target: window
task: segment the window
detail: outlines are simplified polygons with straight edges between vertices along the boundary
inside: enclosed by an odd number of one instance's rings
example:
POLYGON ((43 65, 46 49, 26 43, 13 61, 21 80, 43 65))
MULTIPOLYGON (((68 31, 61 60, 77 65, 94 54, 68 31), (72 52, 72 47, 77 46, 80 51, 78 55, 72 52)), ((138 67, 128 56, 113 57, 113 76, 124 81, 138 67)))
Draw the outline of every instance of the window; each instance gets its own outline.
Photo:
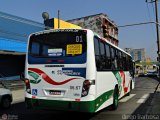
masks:
POLYGON ((100 51, 99 46, 100 48, 99 44, 99 41, 97 37, 94 37, 94 44, 95 52, 95 56, 96 66, 97 70, 100 70, 100 51))
POLYGON ((99 44, 99 42, 97 38, 94 38, 94 45, 95 51, 95 55, 98 56, 100 55, 99 44))
POLYGON ((105 44, 106 52, 107 59, 108 58, 112 57, 111 56, 110 50, 110 46, 107 44, 105 44))
POLYGON ((122 62, 123 64, 122 56, 122 52, 120 51, 118 51, 117 55, 118 57, 117 62, 117 66, 119 70, 123 70, 123 66, 122 62))
POLYGON ((115 57, 115 50, 112 46, 111 48, 111 59, 114 59, 115 57))
POLYGON ((120 50, 109 44, 104 42, 98 38, 96 36, 94 39, 95 55, 97 71, 114 70, 120 70, 131 71, 130 74, 133 70, 133 66, 131 57, 120 50))
POLYGON ((30 50, 30 52, 34 55, 39 55, 40 48, 40 44, 36 42, 34 42, 33 41, 32 46, 30 50))
POLYGON ((100 69, 103 70, 105 69, 106 58, 105 51, 105 46, 104 41, 103 43, 100 39, 100 54, 101 52, 100 59, 100 69))
POLYGON ((96 63, 97 71, 104 71, 106 68, 106 61, 107 63, 106 59, 106 55, 105 44, 107 44, 98 38, 96 37, 94 38, 94 42, 95 46, 94 44, 95 48, 95 57, 96 63))
POLYGON ((111 48, 111 65, 112 63, 111 68, 112 70, 116 70, 117 68, 117 62, 116 53, 116 49, 112 47, 111 48))
POLYGON ((126 56, 123 52, 122 57, 123 70, 126 71, 127 69, 126 61, 127 63, 126 58, 126 56))
POLYGON ((105 44, 106 56, 106 69, 111 69, 111 55, 110 48, 109 44, 105 44))
POLYGON ((77 64, 86 63, 87 51, 86 32, 87 31, 79 30, 75 32, 62 30, 63 31, 55 31, 47 33, 35 35, 33 34, 30 38, 29 45, 29 49, 28 60, 29 64, 50 64, 52 63, 57 64, 62 63, 58 60, 64 61, 63 64, 72 64, 70 63, 77 64), (52 61, 54 61, 49 63, 47 62, 48 60, 52 61))
POLYGON ((29 53, 30 55, 34 56, 34 52, 37 51, 35 52, 39 52, 38 54, 39 56, 37 57, 53 57, 51 58, 64 56, 67 57, 74 57, 79 56, 86 52, 86 33, 84 32, 79 32, 75 33, 69 32, 54 32, 49 34, 45 34, 34 36, 36 35, 31 36, 29 45, 31 49, 33 46, 35 51, 31 50, 29 53), (35 44, 36 42, 36 46, 35 44), (40 47, 37 47, 38 46, 40 47))
POLYGON ((130 68, 130 64, 129 57, 130 56, 126 55, 126 69, 128 72, 130 68))
POLYGON ((105 48, 103 47, 105 47, 103 42, 101 40, 100 43, 100 50, 101 56, 103 56, 104 58, 105 54, 105 48))

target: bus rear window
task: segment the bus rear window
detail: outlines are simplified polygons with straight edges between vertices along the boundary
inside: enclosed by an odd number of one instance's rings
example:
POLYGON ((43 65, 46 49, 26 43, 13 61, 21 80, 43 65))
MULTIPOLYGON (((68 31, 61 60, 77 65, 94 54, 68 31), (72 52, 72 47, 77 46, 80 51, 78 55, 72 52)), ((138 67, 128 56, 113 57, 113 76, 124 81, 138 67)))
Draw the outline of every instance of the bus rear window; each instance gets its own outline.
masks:
POLYGON ((38 58, 62 58, 71 57, 84 56, 82 55, 86 53, 86 32, 81 30, 77 31, 79 32, 53 32, 37 35, 33 35, 30 37, 29 48, 29 52, 28 50, 29 56, 30 56, 38 58))
POLYGON ((48 34, 44 34, 36 36, 31 36, 30 40, 29 49, 29 54, 33 56, 40 57, 51 57, 68 56, 77 56, 83 54, 86 50, 86 35, 81 33, 63 32, 55 32, 48 34))

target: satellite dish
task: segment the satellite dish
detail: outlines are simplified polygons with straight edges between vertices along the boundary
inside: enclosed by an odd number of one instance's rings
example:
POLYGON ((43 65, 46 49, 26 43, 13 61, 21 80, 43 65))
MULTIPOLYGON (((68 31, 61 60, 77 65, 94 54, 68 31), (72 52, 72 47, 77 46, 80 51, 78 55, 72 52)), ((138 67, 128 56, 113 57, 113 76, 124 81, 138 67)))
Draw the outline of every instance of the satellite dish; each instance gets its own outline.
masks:
POLYGON ((49 14, 47 12, 43 12, 42 15, 43 19, 45 20, 49 19, 49 14))

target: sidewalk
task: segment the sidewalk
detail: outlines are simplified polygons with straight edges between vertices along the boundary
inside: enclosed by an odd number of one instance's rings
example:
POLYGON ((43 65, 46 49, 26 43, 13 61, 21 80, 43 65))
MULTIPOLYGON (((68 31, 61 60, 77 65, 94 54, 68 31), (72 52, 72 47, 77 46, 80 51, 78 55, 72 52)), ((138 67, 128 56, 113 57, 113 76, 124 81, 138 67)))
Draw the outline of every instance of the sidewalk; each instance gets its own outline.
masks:
POLYGON ((153 96, 153 98, 151 102, 150 106, 147 112, 147 114, 154 115, 160 115, 160 84, 159 84, 156 91, 155 92, 153 96))
POLYGON ((12 92, 13 100, 12 104, 16 104, 17 103, 25 101, 24 100, 25 93, 24 89, 20 89, 18 90, 13 90, 12 92))

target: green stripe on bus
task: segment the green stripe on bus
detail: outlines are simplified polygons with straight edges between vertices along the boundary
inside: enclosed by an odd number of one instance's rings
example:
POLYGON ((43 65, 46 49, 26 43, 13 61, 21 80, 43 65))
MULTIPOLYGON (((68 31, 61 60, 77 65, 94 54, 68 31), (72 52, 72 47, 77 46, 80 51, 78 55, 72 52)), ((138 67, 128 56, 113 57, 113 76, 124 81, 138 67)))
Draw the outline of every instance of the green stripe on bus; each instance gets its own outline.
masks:
POLYGON ((61 110, 68 111, 72 111, 87 112, 91 112, 91 113, 96 111, 100 106, 110 98, 111 98, 112 95, 113 97, 113 91, 115 90, 112 90, 108 91, 104 93, 100 96, 94 100, 92 101, 79 101, 81 102, 73 101, 65 101, 55 100, 51 100, 37 99, 25 98, 26 103, 28 107, 35 107, 45 109, 61 110))
POLYGON ((108 91, 104 93, 95 100, 96 101, 95 104, 96 102, 96 106, 95 109, 96 107, 95 111, 96 110, 105 102, 110 98, 114 95, 113 94, 114 90, 109 90, 111 91, 108 91))
POLYGON ((122 81, 121 77, 119 73, 119 71, 112 71, 112 72, 116 78, 118 83, 119 95, 121 94, 122 88, 122 81))

